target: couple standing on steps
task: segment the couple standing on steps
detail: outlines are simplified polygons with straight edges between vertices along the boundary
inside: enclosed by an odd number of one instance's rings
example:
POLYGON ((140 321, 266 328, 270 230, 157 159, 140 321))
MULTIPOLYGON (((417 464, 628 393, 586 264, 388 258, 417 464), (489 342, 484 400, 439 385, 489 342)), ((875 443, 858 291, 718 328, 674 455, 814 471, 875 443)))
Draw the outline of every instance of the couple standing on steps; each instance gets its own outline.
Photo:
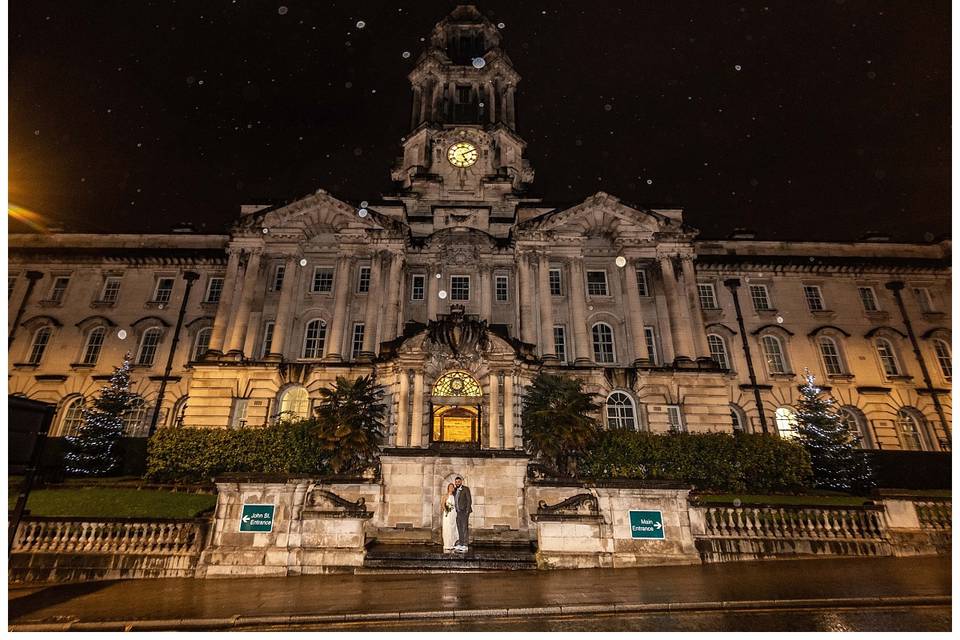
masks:
POLYGON ((458 476, 453 483, 448 484, 446 494, 443 499, 441 512, 443 552, 466 552, 468 548, 468 526, 469 515, 472 511, 472 502, 469 488, 464 485, 462 478, 458 476))

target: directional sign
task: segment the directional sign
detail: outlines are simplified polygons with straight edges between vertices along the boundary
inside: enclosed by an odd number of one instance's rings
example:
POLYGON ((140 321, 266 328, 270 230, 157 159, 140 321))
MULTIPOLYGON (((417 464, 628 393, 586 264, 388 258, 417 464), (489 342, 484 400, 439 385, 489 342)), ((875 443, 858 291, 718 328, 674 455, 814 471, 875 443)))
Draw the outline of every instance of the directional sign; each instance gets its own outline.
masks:
POLYGON ((651 539, 665 539, 662 515, 662 511, 635 511, 631 510, 629 513, 630 517, 631 533, 632 538, 651 539))
POLYGON ((239 529, 240 532, 255 532, 268 533, 272 531, 274 520, 275 505, 271 504, 244 504, 241 513, 239 529))

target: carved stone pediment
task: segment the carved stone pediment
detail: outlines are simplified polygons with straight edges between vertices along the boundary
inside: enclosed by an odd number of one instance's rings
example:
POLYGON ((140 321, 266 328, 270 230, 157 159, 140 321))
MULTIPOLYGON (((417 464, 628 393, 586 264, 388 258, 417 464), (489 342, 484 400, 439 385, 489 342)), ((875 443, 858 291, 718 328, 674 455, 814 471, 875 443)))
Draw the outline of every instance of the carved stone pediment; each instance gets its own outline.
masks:
POLYGON ((463 305, 453 305, 449 314, 440 315, 437 321, 431 320, 428 325, 428 350, 438 355, 446 355, 438 353, 438 349, 448 349, 452 358, 477 356, 488 347, 487 326, 486 320, 480 320, 477 316, 465 314, 463 305))

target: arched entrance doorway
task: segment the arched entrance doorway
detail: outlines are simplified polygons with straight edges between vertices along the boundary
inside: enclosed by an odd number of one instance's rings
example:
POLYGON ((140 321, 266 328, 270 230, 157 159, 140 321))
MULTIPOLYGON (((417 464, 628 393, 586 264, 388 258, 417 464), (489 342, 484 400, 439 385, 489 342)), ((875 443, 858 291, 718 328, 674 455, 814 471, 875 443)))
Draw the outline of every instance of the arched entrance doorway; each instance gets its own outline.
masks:
POLYGON ((431 443, 440 443, 467 446, 479 446, 480 438, 480 424, 482 401, 482 390, 478 382, 469 373, 462 371, 450 371, 438 378, 432 390, 431 403, 432 424, 431 435, 431 443))

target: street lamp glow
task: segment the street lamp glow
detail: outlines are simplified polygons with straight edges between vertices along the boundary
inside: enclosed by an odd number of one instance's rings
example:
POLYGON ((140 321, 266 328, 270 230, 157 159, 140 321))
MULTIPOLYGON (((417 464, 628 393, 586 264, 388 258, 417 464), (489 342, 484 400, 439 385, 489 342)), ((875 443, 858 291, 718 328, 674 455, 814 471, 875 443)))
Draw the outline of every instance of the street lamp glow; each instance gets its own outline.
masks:
POLYGON ((617 267, 622 268, 626 266, 627 262, 626 258, 623 256, 617 256, 615 260, 615 263, 617 267))

